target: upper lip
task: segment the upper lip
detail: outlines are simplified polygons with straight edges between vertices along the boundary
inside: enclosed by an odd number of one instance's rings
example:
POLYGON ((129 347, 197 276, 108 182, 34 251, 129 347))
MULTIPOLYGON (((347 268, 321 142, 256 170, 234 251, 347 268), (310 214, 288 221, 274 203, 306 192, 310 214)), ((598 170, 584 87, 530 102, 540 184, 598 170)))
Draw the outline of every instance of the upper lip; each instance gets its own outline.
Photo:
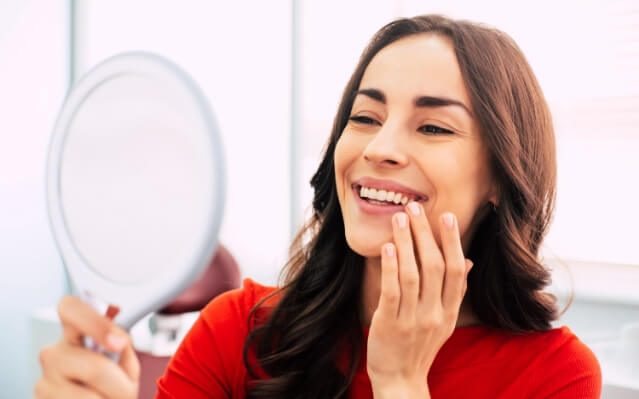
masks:
POLYGON ((411 194, 417 198, 414 199, 418 201, 428 199, 428 196, 423 193, 419 192, 408 187, 402 184, 389 180, 378 179, 370 177, 363 177, 358 179, 353 182, 352 187, 358 186, 358 190, 362 186, 369 188, 374 188, 378 190, 382 190, 391 191, 398 193, 411 194))

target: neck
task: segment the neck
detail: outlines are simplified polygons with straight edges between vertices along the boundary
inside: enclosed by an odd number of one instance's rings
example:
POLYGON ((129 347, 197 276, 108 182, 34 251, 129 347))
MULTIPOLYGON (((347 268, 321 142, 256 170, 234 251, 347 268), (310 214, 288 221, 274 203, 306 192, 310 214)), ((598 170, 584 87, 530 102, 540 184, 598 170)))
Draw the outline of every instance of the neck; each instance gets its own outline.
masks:
MULTIPOLYGON (((378 305, 380 295, 381 283, 381 258, 366 258, 363 275, 362 296, 362 321, 366 327, 370 326, 373 315, 378 305)), ((464 297, 459 312, 456 327, 466 327, 481 324, 481 323, 474 313, 468 297, 464 297)))

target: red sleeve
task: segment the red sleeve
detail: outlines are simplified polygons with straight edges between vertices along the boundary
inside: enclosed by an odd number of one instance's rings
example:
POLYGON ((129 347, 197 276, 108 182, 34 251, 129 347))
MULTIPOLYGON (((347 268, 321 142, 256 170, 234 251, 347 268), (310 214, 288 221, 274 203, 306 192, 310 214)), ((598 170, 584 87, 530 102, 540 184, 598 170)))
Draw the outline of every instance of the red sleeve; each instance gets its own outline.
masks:
POLYGON ((164 376, 158 380, 158 393, 155 399, 180 399, 229 398, 244 397, 242 390, 245 372, 242 356, 243 346, 248 331, 247 324, 248 313, 256 301, 256 289, 260 289, 250 279, 244 279, 244 288, 226 292, 213 299, 202 311, 200 316, 187 334, 169 363, 164 376))
POLYGON ((544 360, 545 367, 542 371, 546 380, 535 389, 533 398, 564 399, 572 398, 589 399, 600 399, 602 384, 601 369, 598 361, 593 352, 572 333, 566 326, 559 330, 565 339, 558 340, 556 347, 549 348, 548 355, 544 360))

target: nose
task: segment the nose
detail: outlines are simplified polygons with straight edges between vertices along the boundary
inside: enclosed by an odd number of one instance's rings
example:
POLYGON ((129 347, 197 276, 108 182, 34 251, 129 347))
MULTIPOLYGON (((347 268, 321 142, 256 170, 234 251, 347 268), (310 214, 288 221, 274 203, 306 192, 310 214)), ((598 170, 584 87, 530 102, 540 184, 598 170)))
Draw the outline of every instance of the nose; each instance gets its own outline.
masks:
POLYGON ((379 130, 364 149, 363 156, 366 161, 377 166, 399 168, 405 166, 408 161, 408 156, 403 149, 402 134, 400 128, 386 122, 379 130))

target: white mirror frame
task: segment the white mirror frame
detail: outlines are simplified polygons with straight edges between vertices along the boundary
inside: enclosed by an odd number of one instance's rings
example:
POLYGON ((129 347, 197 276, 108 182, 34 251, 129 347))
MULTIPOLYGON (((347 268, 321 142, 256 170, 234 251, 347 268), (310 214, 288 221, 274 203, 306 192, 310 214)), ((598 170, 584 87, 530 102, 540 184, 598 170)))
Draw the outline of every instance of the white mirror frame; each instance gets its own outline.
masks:
POLYGON ((99 301, 110 302, 120 308, 120 312, 115 319, 116 323, 127 330, 138 320, 147 314, 162 307, 187 288, 201 273, 213 257, 224 209, 226 183, 224 153, 217 123, 206 98, 192 78, 176 65, 164 58, 154 54, 142 52, 132 52, 114 56, 104 61, 91 70, 72 88, 61 109, 52 134, 47 162, 46 181, 47 202, 50 225, 75 293, 83 297, 94 297, 99 301), (190 259, 185 259, 185 270, 168 270, 153 276, 150 282, 131 284, 118 284, 106 279, 86 264, 73 242, 65 223, 61 199, 60 176, 65 139, 76 112, 93 90, 108 80, 129 73, 147 75, 161 80, 174 82, 184 88, 187 96, 191 98, 209 132, 211 154, 214 166, 213 199, 207 219, 206 232, 197 246, 198 250, 190 259))

